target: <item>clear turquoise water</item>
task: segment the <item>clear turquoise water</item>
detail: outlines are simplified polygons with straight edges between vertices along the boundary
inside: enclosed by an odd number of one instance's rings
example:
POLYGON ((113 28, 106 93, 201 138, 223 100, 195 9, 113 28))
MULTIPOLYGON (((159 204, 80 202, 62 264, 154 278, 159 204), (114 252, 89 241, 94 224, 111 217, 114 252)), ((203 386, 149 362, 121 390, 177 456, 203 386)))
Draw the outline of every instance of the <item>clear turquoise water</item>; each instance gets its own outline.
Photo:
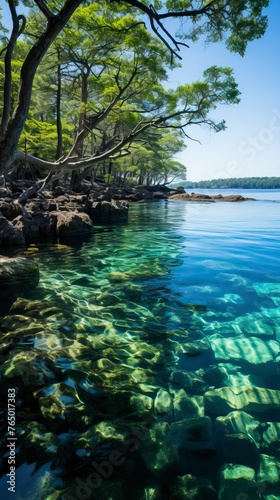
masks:
MULTIPOLYGON (((257 202, 200 204, 166 201, 150 204, 131 204, 128 223, 108 228, 98 228, 91 242, 72 247, 57 245, 43 245, 26 252, 40 264, 40 282, 38 288, 3 319, 1 327, 3 340, 1 354, 2 398, 8 387, 18 386, 17 431, 17 491, 13 498, 42 498, 51 500, 72 498, 127 499, 172 498, 172 486, 176 477, 190 474, 210 480, 216 489, 220 488, 219 470, 228 460, 218 436, 214 431, 215 449, 196 453, 181 447, 173 425, 191 417, 209 416, 212 422, 230 412, 204 410, 203 395, 209 388, 249 386, 280 390, 279 366, 276 355, 280 340, 280 268, 280 191, 258 192, 247 194, 258 198, 257 202), (221 339, 236 339, 241 350, 236 358, 229 351, 219 354, 221 339), (183 406, 175 411, 174 402, 182 389, 200 408, 183 406), (198 376, 198 382, 185 385, 174 381, 179 371, 198 376), (164 412, 159 412, 156 405, 160 389, 172 406, 164 412), (218 382, 208 375, 213 366, 226 371, 226 377, 218 382), (260 357, 268 347, 274 351, 269 367, 260 357), (244 339, 259 339, 248 347, 244 339), (112 452, 119 454, 112 466, 112 452), (249 352, 254 344, 256 352, 249 352), (200 348, 195 354, 190 349, 200 348)), ((247 413, 263 424, 280 421, 280 412, 276 405, 262 412, 249 409, 247 413)), ((0 482, 3 498, 8 498, 6 479, 7 467, 4 460, 3 476, 0 482)), ((3 411, 3 437, 5 441, 5 411, 3 411)), ((243 464, 241 449, 239 463, 243 464)))

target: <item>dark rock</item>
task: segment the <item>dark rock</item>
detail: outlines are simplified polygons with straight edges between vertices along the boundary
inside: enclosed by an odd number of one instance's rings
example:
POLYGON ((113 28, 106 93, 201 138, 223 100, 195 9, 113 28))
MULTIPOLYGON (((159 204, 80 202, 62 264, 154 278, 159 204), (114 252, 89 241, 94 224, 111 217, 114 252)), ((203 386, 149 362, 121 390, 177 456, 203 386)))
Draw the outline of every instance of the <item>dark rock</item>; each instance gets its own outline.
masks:
POLYGON ((6 217, 0 216, 0 247, 2 246, 25 245, 26 242, 24 236, 22 232, 19 228, 12 226, 14 225, 5 218, 6 217))
POLYGON ((153 193, 153 198, 156 199, 166 199, 168 198, 167 194, 164 193, 159 191, 157 191, 153 193))
POLYGON ((222 445, 224 457, 224 462, 237 463, 256 469, 259 464, 259 451, 257 446, 255 442, 251 436, 240 433, 232 434, 223 436, 222 445))
POLYGON ((211 419, 207 416, 205 417, 186 419, 172 423, 170 435, 172 437, 172 441, 176 443, 180 450, 191 452, 203 456, 211 455, 216 450, 215 445, 213 427, 211 419))
POLYGON ((91 236, 93 232, 93 225, 88 215, 84 213, 70 212, 59 212, 57 216, 57 224, 56 229, 57 235, 60 241, 63 241, 71 239, 75 237, 79 237, 79 239, 91 236))
POLYGON ((2 201, 0 198, 0 211, 2 214, 6 219, 11 220, 18 215, 18 211, 17 206, 10 202, 8 202, 2 199, 2 201))
POLYGON ((6 198, 4 197, 11 198, 12 198, 12 193, 10 189, 6 187, 0 187, 0 198, 6 198))
POLYGON ((95 223, 108 223, 112 223, 116 221, 123 221, 127 220, 128 216, 128 204, 124 202, 117 200, 112 200, 111 202, 103 201, 93 202, 89 211, 90 219, 95 223))
POLYGON ((32 214, 43 210, 44 208, 42 201, 42 200, 36 199, 34 200, 33 198, 33 200, 26 203, 25 208, 25 209, 27 212, 32 214))
POLYGON ((55 201, 56 200, 49 199, 51 200, 47 200, 44 204, 44 210, 49 211, 49 212, 56 211, 58 209, 57 204, 55 201))
POLYGON ((40 230, 33 217, 24 215, 20 215, 13 220, 12 223, 13 226, 22 233, 25 239, 28 243, 38 241, 40 236, 40 230))
POLYGON ((55 195, 58 196, 64 195, 66 190, 61 186, 56 186, 54 190, 55 195))
POLYGON ((134 194, 129 194, 125 196, 126 200, 133 202, 135 202, 139 201, 139 199, 138 195, 134 194))
POLYGON ((46 213, 42 213, 38 212, 40 213, 34 214, 34 220, 36 224, 39 228, 41 238, 42 237, 46 237, 55 236, 56 234, 57 213, 56 212, 46 213))

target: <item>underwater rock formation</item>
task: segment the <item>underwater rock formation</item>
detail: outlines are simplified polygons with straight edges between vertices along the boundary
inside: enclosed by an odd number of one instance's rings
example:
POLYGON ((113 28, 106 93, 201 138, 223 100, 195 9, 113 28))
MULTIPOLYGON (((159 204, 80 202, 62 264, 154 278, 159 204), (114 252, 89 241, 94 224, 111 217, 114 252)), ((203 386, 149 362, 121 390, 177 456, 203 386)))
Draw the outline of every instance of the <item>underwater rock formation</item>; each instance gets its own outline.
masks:
POLYGON ((247 498, 251 500, 260 500, 259 491, 259 486, 257 482, 256 474, 254 469, 249 467, 237 464, 232 464, 223 466, 220 472, 220 477, 219 500, 236 500, 240 494, 244 495, 244 498, 247 498))
POLYGON ((270 409, 279 409, 280 391, 276 390, 259 387, 246 386, 242 387, 224 387, 208 391, 204 395, 205 408, 209 413, 223 415, 234 409, 239 410, 244 410, 256 412, 263 412, 270 409))
POLYGON ((22 292, 33 290, 38 285, 39 281, 39 268, 36 262, 30 258, 24 257, 8 257, 0 256, 0 289, 3 290, 4 288, 6 293, 11 290, 19 292, 19 288, 22 292))

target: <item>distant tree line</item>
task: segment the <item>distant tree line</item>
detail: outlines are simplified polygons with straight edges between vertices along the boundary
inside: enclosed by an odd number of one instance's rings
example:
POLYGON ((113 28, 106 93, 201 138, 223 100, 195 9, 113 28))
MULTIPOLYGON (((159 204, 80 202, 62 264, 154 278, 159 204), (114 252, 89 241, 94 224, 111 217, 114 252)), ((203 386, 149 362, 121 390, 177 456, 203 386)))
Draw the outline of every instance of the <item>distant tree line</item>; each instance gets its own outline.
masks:
POLYGON ((193 188, 221 189, 280 189, 280 177, 246 177, 242 178, 230 178, 222 179, 204 180, 196 182, 192 182, 190 181, 184 182, 184 186, 186 189, 193 188))

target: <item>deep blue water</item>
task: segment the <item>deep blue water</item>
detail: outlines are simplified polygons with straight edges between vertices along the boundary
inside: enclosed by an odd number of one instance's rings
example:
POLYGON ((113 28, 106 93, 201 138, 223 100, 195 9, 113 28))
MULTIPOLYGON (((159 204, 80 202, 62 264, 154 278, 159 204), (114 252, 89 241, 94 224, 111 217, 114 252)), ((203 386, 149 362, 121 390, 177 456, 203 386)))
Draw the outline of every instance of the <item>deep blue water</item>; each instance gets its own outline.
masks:
MULTIPOLYGON (((210 481, 222 500, 258 498, 273 500, 280 498, 280 478, 271 483, 265 473, 264 454, 277 461, 280 449, 279 370, 280 338, 280 223, 280 190, 240 190, 240 194, 258 199, 241 203, 191 203, 170 201, 131 204, 129 222, 96 231, 92 241, 73 247, 61 245, 40 245, 25 252, 40 264, 40 282, 36 292, 19 301, 2 322, 3 345, 2 354, 2 395, 8 387, 18 386, 16 494, 7 494, 6 454, 0 486, 3 498, 63 500, 78 498, 141 500, 191 497, 175 495, 182 475, 192 474, 202 489, 202 479, 210 481), (255 403, 247 408, 245 403, 237 409, 256 421, 257 432, 277 423, 271 443, 262 438, 246 445, 236 435, 251 433, 242 427, 236 413, 237 431, 227 431, 233 444, 229 444, 217 424, 236 408, 213 404, 209 392, 224 388, 236 391, 241 387, 248 400, 255 390, 255 403), (222 472, 228 463, 244 472, 244 482, 238 482, 233 496, 223 487, 222 472), (177 432, 205 416, 213 438, 190 438, 177 432), (248 497, 248 488, 255 486, 258 497, 248 497), (269 393, 271 405, 267 405, 264 393, 267 389, 275 392, 269 393), (246 481, 248 466, 256 478, 246 481), (159 398, 166 410, 160 412, 159 398), (114 462, 112 452, 119 454, 114 462), (195 440, 197 449, 191 447, 195 440)), ((5 454, 5 421, 3 412, 3 449, 5 454)), ((191 498, 210 499, 208 489, 203 495, 191 498)), ((238 190, 223 190, 222 194, 238 193, 238 190)), ((198 190, 212 194, 216 194, 215 190, 198 190)), ((187 486, 179 493, 186 496, 187 486)))

